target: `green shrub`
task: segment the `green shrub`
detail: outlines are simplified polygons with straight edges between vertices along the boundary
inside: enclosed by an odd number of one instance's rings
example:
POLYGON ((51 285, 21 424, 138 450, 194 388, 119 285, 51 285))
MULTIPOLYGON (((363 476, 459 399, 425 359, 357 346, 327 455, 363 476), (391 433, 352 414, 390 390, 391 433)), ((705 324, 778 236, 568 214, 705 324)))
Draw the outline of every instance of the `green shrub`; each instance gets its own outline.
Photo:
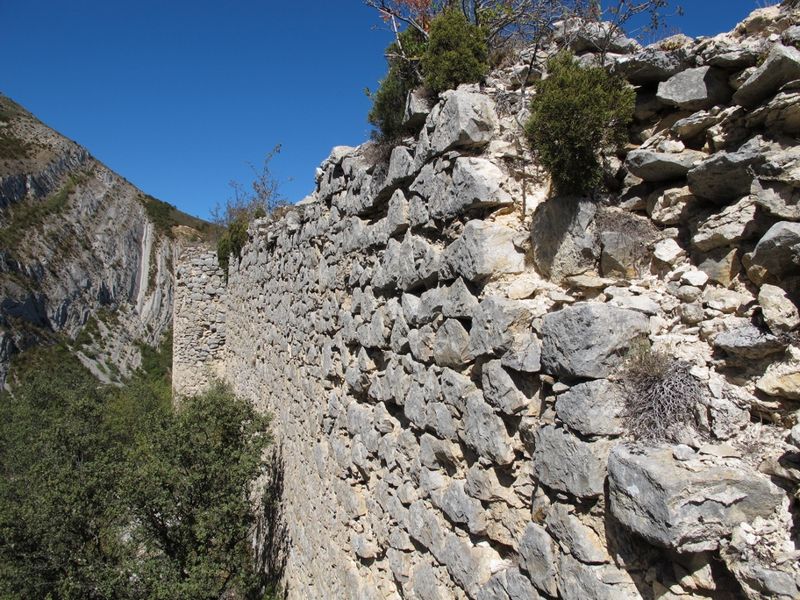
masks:
POLYGON ((603 69, 598 67, 583 68, 576 63, 572 55, 563 52, 548 62, 549 76, 538 83, 535 96, 531 104, 531 115, 525 127, 526 137, 543 165, 551 174, 556 192, 563 194, 588 194, 597 189, 602 179, 602 171, 598 153, 605 147, 622 145, 627 139, 627 128, 633 117, 635 98, 635 91, 619 78, 611 76, 603 69))
POLYGON ((436 93, 455 88, 460 84, 479 82, 488 71, 488 49, 485 35, 481 29, 470 23, 461 10, 449 9, 431 21, 428 45, 422 60, 422 68, 426 86, 436 93))
POLYGON ((228 228, 218 241, 217 248, 218 264, 227 277, 227 273, 231 256, 240 259, 241 255, 241 251, 248 239, 247 232, 248 222, 243 219, 237 219, 230 224, 228 228))
POLYGON ((399 34, 404 54, 408 60, 401 57, 397 43, 391 44, 386 51, 389 68, 387 75, 380 83, 379 88, 370 95, 373 105, 368 116, 368 122, 378 129, 374 136, 380 141, 390 142, 409 133, 404 126, 405 105, 408 93, 420 85, 419 62, 425 50, 426 43, 422 35, 414 29, 407 29, 399 34))

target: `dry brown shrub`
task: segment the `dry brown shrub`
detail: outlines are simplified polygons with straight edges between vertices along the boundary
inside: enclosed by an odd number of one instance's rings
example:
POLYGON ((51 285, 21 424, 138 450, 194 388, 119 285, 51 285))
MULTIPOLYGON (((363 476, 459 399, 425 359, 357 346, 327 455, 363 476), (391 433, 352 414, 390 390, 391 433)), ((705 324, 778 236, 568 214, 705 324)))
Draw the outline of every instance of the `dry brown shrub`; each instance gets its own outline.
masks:
POLYGON ((625 393, 625 411, 624 416, 628 432, 639 440, 651 443, 666 441, 676 441, 677 434, 683 429, 695 426, 695 406, 702 401, 703 393, 699 382, 690 372, 692 364, 677 359, 664 352, 652 350, 648 348, 632 352, 622 371, 622 381, 625 393))

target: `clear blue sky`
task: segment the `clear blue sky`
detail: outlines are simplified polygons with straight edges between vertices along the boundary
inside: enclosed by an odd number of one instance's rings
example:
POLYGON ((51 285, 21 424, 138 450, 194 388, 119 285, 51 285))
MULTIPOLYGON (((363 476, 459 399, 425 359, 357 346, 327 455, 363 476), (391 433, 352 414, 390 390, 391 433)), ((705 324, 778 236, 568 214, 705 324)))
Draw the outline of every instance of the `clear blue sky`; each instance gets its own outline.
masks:
MULTIPOLYGON (((365 119, 370 103, 363 89, 376 86, 385 69, 382 51, 391 39, 374 14, 359 0, 307 0, 303 2, 264 0, 195 1, 175 0, 124 2, 116 0, 0 0, 0 57, 0 91, 25 106, 47 124, 88 148, 95 156, 148 193, 205 218, 211 206, 229 196, 229 180, 250 181, 248 162, 259 164, 265 153, 279 142, 284 151, 273 161, 273 171, 289 201, 298 201, 313 189, 314 169, 334 145, 355 145, 368 139, 370 128, 365 119)), ((759 4, 754 0, 682 0, 686 16, 672 22, 688 35, 706 35, 728 30, 759 4)))

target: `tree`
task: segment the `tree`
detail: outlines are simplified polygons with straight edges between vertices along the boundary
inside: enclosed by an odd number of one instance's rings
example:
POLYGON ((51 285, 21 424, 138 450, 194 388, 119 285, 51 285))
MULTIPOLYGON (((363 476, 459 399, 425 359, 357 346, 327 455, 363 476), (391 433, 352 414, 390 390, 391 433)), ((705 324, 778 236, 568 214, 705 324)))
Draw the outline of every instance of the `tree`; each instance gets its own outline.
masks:
POLYGON ((576 19, 587 21, 608 20, 612 25, 609 31, 609 41, 621 33, 626 23, 636 16, 644 14, 648 15, 650 23, 647 30, 651 31, 661 26, 671 0, 614 0, 607 9, 603 10, 598 0, 365 0, 366 4, 376 10, 384 21, 390 23, 396 36, 401 25, 412 28, 427 37, 431 23, 435 17, 448 9, 459 9, 471 23, 484 31, 490 51, 495 51, 513 42, 538 44, 552 36, 555 22, 576 19))
POLYGON ((404 126, 405 107, 408 93, 421 84, 419 65, 426 48, 426 41, 416 29, 407 29, 398 35, 398 42, 393 43, 387 48, 386 55, 388 66, 388 73, 374 93, 370 93, 373 104, 367 119, 378 130, 374 136, 380 142, 391 142, 408 133, 404 126))
POLYGON ((216 600, 231 592, 240 598, 262 597, 264 593, 259 575, 255 570, 250 539, 257 520, 250 501, 253 483, 266 467, 261 455, 271 440, 267 432, 268 420, 220 383, 204 394, 183 400, 176 411, 140 439, 131 456, 132 464, 137 465, 123 481, 122 495, 129 499, 134 524, 132 539, 141 549, 136 567, 139 593, 146 598, 186 598, 216 600))
POLYGON ((266 419, 220 384, 202 396, 185 400, 174 412, 162 390, 170 352, 154 352, 143 359, 144 370, 121 389, 101 385, 64 346, 38 349, 23 355, 27 364, 14 365, 10 382, 14 393, 4 392, 0 398, 0 579, 0 597, 60 600, 137 600, 189 598, 263 600, 269 576, 250 542, 265 526, 255 508, 257 476, 262 472, 262 452, 270 441, 266 419))
POLYGON ((422 68, 426 86, 435 93, 454 88, 463 83, 479 82, 488 70, 487 56, 488 52, 484 32, 478 27, 470 23, 461 11, 450 9, 436 17, 431 23, 428 44, 422 60, 422 68))
POLYGON ((561 194, 591 194, 601 182, 602 173, 598 154, 608 146, 619 146, 627 140, 627 128, 633 118, 635 91, 621 79, 610 75, 600 67, 582 68, 570 53, 562 52, 548 62, 548 77, 537 84, 536 93, 531 103, 531 115, 525 126, 526 137, 545 168, 550 172, 556 191, 561 194))
POLYGON ((5 394, 0 399, 0 505, 0 598, 98 599, 125 598, 129 573, 124 566, 128 550, 121 541, 125 523, 124 512, 116 494, 116 484, 124 469, 124 454, 119 446, 112 443, 105 427, 105 396, 98 383, 63 346, 49 351, 39 349, 29 356, 30 366, 22 375, 13 395, 5 394))

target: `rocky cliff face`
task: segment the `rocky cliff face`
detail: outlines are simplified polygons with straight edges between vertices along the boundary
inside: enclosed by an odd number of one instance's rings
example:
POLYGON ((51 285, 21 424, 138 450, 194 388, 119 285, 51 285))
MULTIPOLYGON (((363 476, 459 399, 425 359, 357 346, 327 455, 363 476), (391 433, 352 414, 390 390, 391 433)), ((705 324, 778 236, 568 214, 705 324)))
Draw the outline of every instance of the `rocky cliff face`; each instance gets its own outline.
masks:
POLYGON ((200 233, 174 224, 201 227, 200 223, 149 197, 93 158, 85 149, 48 128, 29 113, 5 97, 0 97, 0 298, 0 380, 4 380, 11 355, 43 341, 69 338, 84 363, 101 379, 110 382, 128 374, 140 359, 137 343, 157 344, 171 324, 173 295, 173 264, 182 240, 200 233))
MULTIPOLYGON (((786 7, 759 10, 733 33, 696 41, 678 36, 646 49, 621 38, 607 64, 638 86, 634 143, 623 156, 606 156, 607 180, 613 192, 599 199, 548 197, 547 181, 518 140, 531 78, 526 59, 477 85, 445 93, 433 108, 412 97, 408 116, 425 122, 417 137, 394 149, 388 164, 376 163, 369 148, 336 148, 317 172, 317 191, 282 218, 254 222, 240 262, 231 266, 227 286, 212 253, 188 255, 180 264, 176 284, 174 379, 178 392, 196 392, 216 373, 274 416, 274 429, 282 448, 287 554, 285 577, 290 598, 664 599, 795 598, 800 595, 797 528, 800 361, 798 299, 798 159, 800 55, 796 12, 786 7), (622 375, 635 347, 647 347, 669 358, 684 377, 677 399, 690 398, 670 442, 650 442, 625 414, 653 385, 632 385, 622 375)), ((573 39, 582 61, 597 63, 590 31, 573 39)))

